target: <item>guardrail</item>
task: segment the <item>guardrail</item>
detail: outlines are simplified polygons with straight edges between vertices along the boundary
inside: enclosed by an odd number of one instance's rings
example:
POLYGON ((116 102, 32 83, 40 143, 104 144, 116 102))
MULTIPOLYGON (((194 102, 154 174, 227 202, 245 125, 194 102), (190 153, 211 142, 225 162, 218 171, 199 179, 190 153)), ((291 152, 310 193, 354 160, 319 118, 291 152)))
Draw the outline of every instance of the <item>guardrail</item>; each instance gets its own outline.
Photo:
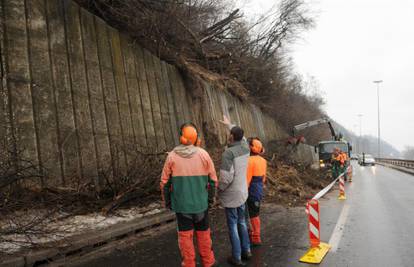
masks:
POLYGON ((380 158, 376 158, 376 160, 377 162, 390 164, 396 166, 398 166, 410 169, 414 169, 414 160, 408 160, 396 159, 380 158))

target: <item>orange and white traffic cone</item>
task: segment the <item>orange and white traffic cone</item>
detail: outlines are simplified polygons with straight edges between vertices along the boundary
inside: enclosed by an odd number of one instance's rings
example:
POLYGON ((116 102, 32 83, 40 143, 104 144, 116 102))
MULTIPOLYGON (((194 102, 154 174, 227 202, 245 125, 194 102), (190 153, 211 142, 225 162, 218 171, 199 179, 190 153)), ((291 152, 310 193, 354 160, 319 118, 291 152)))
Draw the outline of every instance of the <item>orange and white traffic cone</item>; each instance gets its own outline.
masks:
POLYGON ((339 194, 338 199, 341 200, 346 200, 345 189, 344 179, 344 175, 341 175, 339 179, 339 194))
POLYGON ((307 210, 309 223, 308 224, 310 243, 311 248, 307 251, 305 255, 303 255, 300 259, 301 262, 312 263, 320 263, 324 257, 328 252, 330 248, 329 244, 321 242, 320 239, 320 226, 319 205, 318 200, 312 198, 307 204, 307 210))

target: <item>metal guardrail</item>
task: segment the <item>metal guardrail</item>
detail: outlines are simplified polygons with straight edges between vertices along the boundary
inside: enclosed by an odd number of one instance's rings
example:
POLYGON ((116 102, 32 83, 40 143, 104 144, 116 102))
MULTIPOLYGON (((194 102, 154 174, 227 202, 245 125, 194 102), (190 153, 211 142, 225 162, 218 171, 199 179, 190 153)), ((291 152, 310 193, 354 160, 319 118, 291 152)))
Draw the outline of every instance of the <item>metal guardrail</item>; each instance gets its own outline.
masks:
POLYGON ((380 158, 376 158, 377 163, 378 162, 390 164, 396 166, 404 167, 410 169, 414 169, 414 160, 408 160, 396 159, 380 158))

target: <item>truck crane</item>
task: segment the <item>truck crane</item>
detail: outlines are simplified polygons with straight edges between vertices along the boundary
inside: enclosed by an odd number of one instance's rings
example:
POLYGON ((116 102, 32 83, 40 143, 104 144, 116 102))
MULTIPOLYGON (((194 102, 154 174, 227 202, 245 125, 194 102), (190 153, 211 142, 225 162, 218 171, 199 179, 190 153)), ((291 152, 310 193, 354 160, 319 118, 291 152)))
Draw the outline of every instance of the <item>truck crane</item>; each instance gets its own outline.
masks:
POLYGON ((320 124, 327 123, 330 129, 332 138, 333 140, 338 141, 340 138, 340 136, 337 136, 330 120, 330 119, 325 117, 325 118, 318 119, 316 120, 310 121, 297 125, 293 127, 293 136, 296 136, 298 132, 307 128, 319 125, 320 124))
POLYGON ((298 133, 299 131, 322 124, 328 124, 331 132, 332 140, 323 141, 319 142, 317 146, 315 146, 315 153, 317 153, 319 158, 319 162, 320 168, 330 167, 332 155, 334 148, 340 148, 343 152, 347 153, 350 159, 350 154, 352 150, 350 143, 343 139, 342 133, 336 134, 334 128, 330 119, 325 117, 326 118, 321 118, 316 120, 310 121, 297 125, 293 127, 292 131, 294 138, 298 133))

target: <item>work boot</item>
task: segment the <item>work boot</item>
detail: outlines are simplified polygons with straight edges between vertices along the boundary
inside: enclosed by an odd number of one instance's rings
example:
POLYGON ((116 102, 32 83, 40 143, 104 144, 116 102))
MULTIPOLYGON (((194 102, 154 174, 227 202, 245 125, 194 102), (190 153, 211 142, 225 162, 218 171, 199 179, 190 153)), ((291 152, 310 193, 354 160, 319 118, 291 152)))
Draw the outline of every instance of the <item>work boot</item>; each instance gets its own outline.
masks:
POLYGON ((182 259, 182 266, 189 267, 194 267, 196 266, 195 262, 196 258, 195 253, 193 242, 193 230, 189 230, 191 231, 179 231, 178 234, 178 241, 181 255, 182 259))
POLYGON ((251 251, 246 251, 248 252, 242 252, 241 257, 242 259, 247 261, 251 259, 252 258, 252 254, 251 251))
POLYGON ((205 231, 196 231, 196 236, 198 248, 201 260, 204 267, 209 267, 214 266, 215 263, 215 259, 214 254, 212 249, 212 245, 210 229, 209 229, 205 231))
POLYGON ((229 256, 227 260, 228 263, 233 266, 246 266, 246 264, 240 260, 238 260, 234 258, 232 257, 234 256, 229 256))

